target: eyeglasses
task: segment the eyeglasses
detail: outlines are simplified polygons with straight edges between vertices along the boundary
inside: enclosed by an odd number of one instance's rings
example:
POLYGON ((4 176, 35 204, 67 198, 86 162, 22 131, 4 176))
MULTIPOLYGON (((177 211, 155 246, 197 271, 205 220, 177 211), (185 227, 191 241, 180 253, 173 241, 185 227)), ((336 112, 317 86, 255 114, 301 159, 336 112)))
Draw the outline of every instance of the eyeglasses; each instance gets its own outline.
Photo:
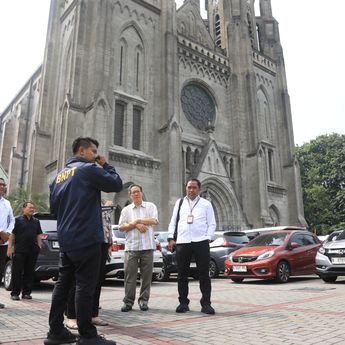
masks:
POLYGON ((6 184, 4 183, 0 183, 0 186, 6 186, 6 184))
POLYGON ((133 191, 129 194, 137 194, 141 193, 141 191, 133 191))

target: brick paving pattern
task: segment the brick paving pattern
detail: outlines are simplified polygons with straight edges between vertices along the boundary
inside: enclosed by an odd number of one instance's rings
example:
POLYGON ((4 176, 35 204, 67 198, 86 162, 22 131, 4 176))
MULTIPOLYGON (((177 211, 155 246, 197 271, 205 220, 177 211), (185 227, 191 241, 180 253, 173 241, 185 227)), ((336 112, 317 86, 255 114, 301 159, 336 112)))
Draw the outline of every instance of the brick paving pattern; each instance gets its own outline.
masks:
MULTIPOLYGON (((190 312, 183 314, 175 314, 177 303, 177 291, 176 280, 162 283, 153 282, 149 312, 141 312, 136 304, 132 312, 124 313, 120 311, 124 291, 122 282, 108 281, 102 291, 100 317, 109 322, 109 326, 98 327, 100 333, 122 345, 182 345, 189 344, 198 345, 247 344, 284 345, 301 344, 305 345, 326 344, 345 344, 345 279, 340 279, 334 284, 325 284, 322 280, 313 277, 295 278, 287 284, 279 284, 268 281, 248 280, 241 284, 236 284, 227 279, 221 278, 212 280, 212 301, 217 315, 211 316, 200 313, 198 281, 190 280, 190 312)), ((0 344, 9 345, 42 344, 48 328, 47 324, 52 288, 52 284, 48 283, 39 286, 33 293, 33 300, 17 301, 10 300, 9 292, 0 287, 0 301, 6 305, 6 309, 0 309, 0 344)))

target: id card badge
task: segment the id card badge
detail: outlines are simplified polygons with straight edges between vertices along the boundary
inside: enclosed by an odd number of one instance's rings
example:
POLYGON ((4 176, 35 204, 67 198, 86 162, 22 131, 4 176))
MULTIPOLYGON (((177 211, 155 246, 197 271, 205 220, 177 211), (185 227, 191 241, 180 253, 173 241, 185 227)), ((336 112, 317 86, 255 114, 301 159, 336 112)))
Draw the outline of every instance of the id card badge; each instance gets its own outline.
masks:
POLYGON ((191 214, 187 216, 187 224, 192 224, 193 222, 194 216, 191 214))

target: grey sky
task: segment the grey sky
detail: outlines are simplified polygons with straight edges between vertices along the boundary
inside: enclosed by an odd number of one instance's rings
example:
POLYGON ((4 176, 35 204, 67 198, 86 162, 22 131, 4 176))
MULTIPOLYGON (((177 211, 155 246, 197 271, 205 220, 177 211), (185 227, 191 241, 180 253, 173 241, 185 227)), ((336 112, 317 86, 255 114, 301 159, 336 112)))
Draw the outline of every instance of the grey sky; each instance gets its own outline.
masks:
MULTIPOLYGON (((345 72, 344 55, 345 57, 343 16, 345 12, 345 0, 330 0, 326 2, 322 0, 272 0, 273 15, 279 23, 281 40, 284 51, 288 86, 291 102, 295 139, 296 144, 300 145, 314 138, 319 135, 333 132, 345 134, 345 96, 344 92, 345 72)), ((0 112, 4 110, 11 100, 41 63, 43 59, 50 0, 1 0, 0 5, 0 45, 1 49, 0 62, 0 112)), ((182 4, 184 0, 176 0, 178 7, 182 4)))

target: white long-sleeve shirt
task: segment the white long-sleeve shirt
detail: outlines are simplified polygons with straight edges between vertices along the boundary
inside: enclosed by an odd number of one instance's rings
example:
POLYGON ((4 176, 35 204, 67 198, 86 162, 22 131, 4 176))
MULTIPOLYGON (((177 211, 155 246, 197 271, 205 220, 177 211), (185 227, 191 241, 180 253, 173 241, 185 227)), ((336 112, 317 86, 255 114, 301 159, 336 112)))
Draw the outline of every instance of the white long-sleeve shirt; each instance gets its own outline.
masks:
MULTIPOLYGON (((4 231, 8 233, 11 233, 14 227, 15 221, 15 217, 14 219, 12 208, 9 201, 4 198, 5 197, 0 197, 0 231, 4 231)), ((0 244, 1 245, 7 245, 7 241, 5 244, 0 244)))
MULTIPOLYGON (((176 243, 178 244, 196 242, 207 240, 211 240, 213 238, 216 228, 216 224, 214 212, 212 205, 209 201, 200 197, 196 197, 193 201, 185 196, 180 211, 180 218, 178 224, 177 238, 176 243), (187 222, 187 218, 189 215, 193 215, 193 223, 189 224, 187 222)), ((173 238, 174 234, 177 214, 180 200, 177 200, 175 204, 168 231, 168 238, 173 238)))

